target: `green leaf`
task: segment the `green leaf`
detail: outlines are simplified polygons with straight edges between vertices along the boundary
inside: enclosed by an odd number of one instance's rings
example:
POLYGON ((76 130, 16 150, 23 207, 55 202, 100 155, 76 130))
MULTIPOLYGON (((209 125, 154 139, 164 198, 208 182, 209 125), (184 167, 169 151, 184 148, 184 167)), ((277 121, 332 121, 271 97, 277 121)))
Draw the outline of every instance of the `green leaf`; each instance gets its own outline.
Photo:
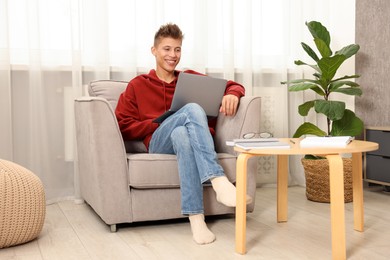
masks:
POLYGON ((305 122, 298 128, 293 136, 293 138, 298 138, 302 136, 303 135, 310 135, 321 136, 325 136, 327 135, 326 132, 325 132, 320 129, 315 125, 311 123, 307 122, 305 122))
POLYGON ((323 89, 317 86, 313 87, 310 89, 312 90, 318 94, 318 95, 325 96, 325 93, 323 89))
POLYGON ((359 75, 355 75, 347 76, 348 75, 344 76, 343 77, 332 80, 332 82, 335 82, 340 80, 349 79, 358 78, 361 76, 359 75))
POLYGON ((352 87, 357 87, 361 86, 357 83, 352 81, 333 81, 330 85, 329 90, 332 91, 333 91, 345 85, 352 87))
POLYGON ((314 105, 315 101, 309 101, 302 104, 298 107, 298 111, 301 116, 307 116, 308 113, 311 108, 315 106, 314 105))
POLYGON ((281 82, 283 84, 294 84, 298 83, 309 82, 317 84, 318 82, 318 81, 310 79, 298 79, 289 81, 281 82))
POLYGON ((302 42, 301 43, 301 44, 303 48, 309 56, 315 60, 317 63, 319 59, 317 55, 312 49, 311 47, 306 44, 302 42))
POLYGON ((315 73, 312 75, 318 79, 321 78, 321 74, 319 73, 315 73))
POLYGON ((311 65, 301 61, 302 60, 298 60, 294 61, 295 64, 299 66, 302 65, 306 65, 314 69, 319 72, 321 72, 321 71, 317 65, 311 65))
POLYGON ((296 60, 293 62, 297 65, 309 65, 300 60, 296 60))
POLYGON ((346 59, 354 55, 359 51, 360 47, 360 46, 356 44, 353 44, 349 45, 336 52, 335 55, 342 55, 346 56, 346 59))
POLYGON ((315 37, 314 41, 318 49, 322 56, 323 57, 330 57, 332 54, 332 52, 330 48, 322 39, 316 38, 315 37))
POLYGON ((326 80, 327 81, 331 81, 335 75, 338 69, 345 60, 346 59, 344 55, 334 55, 336 56, 322 58, 318 63, 318 65, 321 71, 322 79, 326 80))
POLYGON ((362 90, 359 88, 354 87, 356 88, 349 87, 351 88, 339 88, 332 91, 333 92, 343 93, 343 94, 355 96, 361 96, 362 94, 362 90))
POLYGON ((316 112, 318 113, 322 113, 323 114, 332 121, 341 119, 343 117, 345 108, 345 103, 340 101, 319 100, 316 100, 314 107, 316 112))
MULTIPOLYGON (((289 86, 288 90, 292 92, 308 90, 308 89, 312 90, 318 94, 318 95, 325 96, 325 92, 318 85, 310 83, 300 83, 293 85, 289 86)), ((318 81, 313 81, 316 82, 318 81)), ((283 82, 282 83, 283 85, 283 82)))
POLYGON ((330 134, 333 136, 357 136, 361 134, 364 128, 364 125, 362 120, 356 116, 354 112, 350 110, 346 109, 344 113, 344 115, 342 119, 333 122, 332 125, 332 129, 330 134))
POLYGON ((298 84, 297 84, 289 86, 288 90, 291 91, 301 91, 305 90, 310 89, 313 87, 314 87, 318 86, 312 83, 300 83, 298 84))
POLYGON ((315 21, 312 21, 308 23, 306 21, 306 24, 309 30, 313 37, 314 38, 318 38, 324 41, 324 43, 328 46, 330 46, 330 42, 331 40, 330 35, 326 27, 324 26, 319 22, 315 21))

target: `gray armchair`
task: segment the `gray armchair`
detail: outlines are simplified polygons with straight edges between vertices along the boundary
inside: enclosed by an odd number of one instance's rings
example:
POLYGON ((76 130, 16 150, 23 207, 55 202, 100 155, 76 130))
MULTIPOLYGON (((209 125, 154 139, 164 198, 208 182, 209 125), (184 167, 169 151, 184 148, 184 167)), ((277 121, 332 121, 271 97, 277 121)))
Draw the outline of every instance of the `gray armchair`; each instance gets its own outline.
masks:
MULTIPOLYGON (((90 82, 89 87, 89 97, 80 97, 75 100, 75 116, 77 151, 78 156, 76 166, 79 172, 81 196, 89 204, 105 223, 111 226, 111 231, 116 232, 116 224, 122 223, 181 218, 180 193, 178 170, 175 155, 157 154, 147 154, 145 147, 141 141, 124 142, 121 135, 114 112, 119 96, 126 88, 127 82, 108 80, 90 82)), ((235 178, 236 155, 232 148, 225 144, 226 140, 237 138, 248 132, 258 132, 260 124, 260 97, 242 97, 236 117, 219 116, 216 128, 215 144, 219 160, 229 180, 234 184, 235 178)), ((204 185, 204 199, 205 215, 234 214, 234 208, 227 207, 217 202, 214 190, 210 185, 204 185)), ((248 163, 248 195, 255 199, 256 183, 256 159, 248 163)), ((247 207, 248 213, 254 210, 255 200, 247 207)))

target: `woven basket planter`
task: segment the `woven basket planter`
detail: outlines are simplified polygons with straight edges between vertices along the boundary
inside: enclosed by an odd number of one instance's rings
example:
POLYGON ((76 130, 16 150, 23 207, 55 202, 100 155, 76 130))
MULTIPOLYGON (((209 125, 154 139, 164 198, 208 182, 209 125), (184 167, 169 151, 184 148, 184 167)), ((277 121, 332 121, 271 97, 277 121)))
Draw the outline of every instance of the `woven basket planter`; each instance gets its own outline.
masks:
MULTIPOLYGON (((327 159, 317 159, 319 160, 306 159, 302 158, 301 161, 304 168, 306 181, 306 195, 308 200, 319 202, 330 203, 330 194, 329 171, 329 164, 327 159)), ((343 158, 344 174, 344 201, 345 203, 353 201, 352 176, 352 158, 343 158)))

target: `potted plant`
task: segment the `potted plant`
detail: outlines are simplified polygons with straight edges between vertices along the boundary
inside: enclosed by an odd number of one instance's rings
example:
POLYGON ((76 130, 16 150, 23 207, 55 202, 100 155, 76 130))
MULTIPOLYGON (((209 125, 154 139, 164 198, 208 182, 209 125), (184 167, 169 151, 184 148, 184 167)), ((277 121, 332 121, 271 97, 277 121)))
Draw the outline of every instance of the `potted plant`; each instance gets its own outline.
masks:
MULTIPOLYGON (((359 75, 354 75, 338 77, 336 75, 338 70, 344 61, 356 54, 360 47, 356 44, 351 44, 333 53, 330 46, 331 38, 327 28, 317 21, 306 22, 320 56, 308 45, 302 42, 301 44, 305 52, 314 60, 314 64, 306 63, 300 60, 295 61, 295 65, 302 65, 311 67, 314 71, 312 79, 299 79, 283 82, 281 84, 288 84, 288 91, 299 91, 312 90, 317 94, 315 99, 307 101, 298 107, 298 111, 301 116, 307 116, 310 110, 314 109, 315 113, 322 114, 326 117, 327 129, 323 130, 308 121, 299 126, 293 136, 295 139, 304 135, 327 136, 357 136, 362 133, 364 126, 362 120, 356 116, 354 112, 346 108, 345 102, 339 100, 331 99, 331 93, 340 93, 348 95, 359 96, 363 95, 359 84, 351 80, 359 77, 359 75)), ((323 173, 328 166, 326 158, 311 155, 307 155, 302 160, 305 169, 306 183, 306 193, 308 198, 315 201, 329 202, 329 174, 323 173)), ((352 196, 351 173, 348 174, 348 168, 351 168, 351 159, 344 159, 345 195, 345 201, 352 201, 352 196)))

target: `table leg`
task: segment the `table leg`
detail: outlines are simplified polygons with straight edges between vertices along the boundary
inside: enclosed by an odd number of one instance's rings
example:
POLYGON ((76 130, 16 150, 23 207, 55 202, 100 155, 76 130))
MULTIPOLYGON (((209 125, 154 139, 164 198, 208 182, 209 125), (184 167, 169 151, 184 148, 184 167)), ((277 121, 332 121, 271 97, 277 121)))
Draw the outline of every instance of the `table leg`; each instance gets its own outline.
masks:
POLYGON ((363 232, 364 228, 364 218, 363 195, 363 191, 362 168, 362 153, 353 153, 352 156, 352 167, 353 189, 353 199, 354 225, 354 229, 358 231, 363 232))
POLYGON ((332 246, 332 258, 338 260, 342 259, 346 259, 345 232, 344 197, 344 185, 343 166, 343 162, 340 155, 326 155, 329 162, 330 195, 331 222, 332 246))
POLYGON ((254 155, 242 153, 237 157, 236 168, 236 192, 237 196, 236 207, 236 252, 242 254, 246 254, 246 205, 247 183, 247 160, 254 155))
POLYGON ((287 218, 288 212, 288 205, 287 207, 288 201, 288 155, 278 155, 277 158, 277 222, 286 222, 288 217, 287 218))

